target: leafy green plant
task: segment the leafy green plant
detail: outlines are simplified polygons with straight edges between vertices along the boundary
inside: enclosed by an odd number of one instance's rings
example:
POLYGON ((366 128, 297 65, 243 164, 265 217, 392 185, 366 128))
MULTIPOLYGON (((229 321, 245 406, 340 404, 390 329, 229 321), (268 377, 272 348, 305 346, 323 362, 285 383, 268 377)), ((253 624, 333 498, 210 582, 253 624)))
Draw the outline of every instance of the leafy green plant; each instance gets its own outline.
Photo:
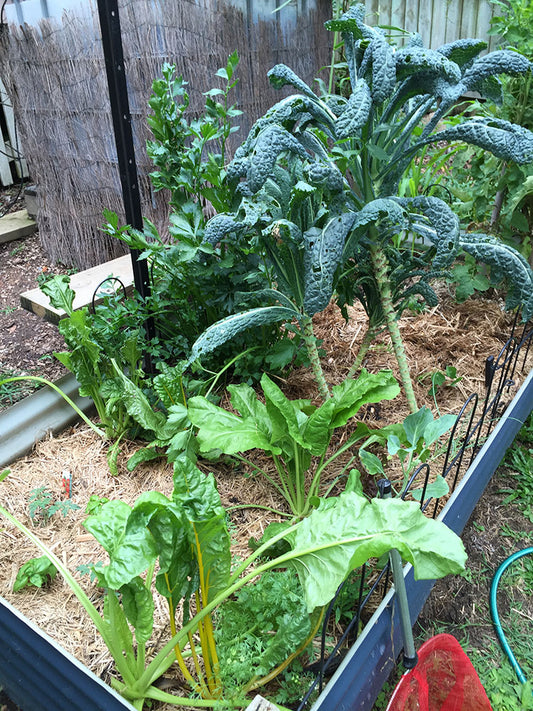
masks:
POLYGON ((211 327, 193 346, 192 357, 203 355, 245 329, 272 322, 293 320, 300 328, 323 400, 330 394, 313 347, 312 316, 326 307, 334 294, 342 307, 359 298, 368 315, 368 332, 351 374, 361 365, 361 356, 382 327, 389 331, 411 412, 418 411, 404 347, 396 320, 414 296, 435 305, 437 298, 428 281, 445 273, 461 249, 491 267, 493 281, 508 283, 508 307, 523 305, 525 319, 533 312, 533 274, 518 253, 490 236, 461 233, 458 218, 443 200, 433 196, 400 197, 400 186, 414 159, 433 144, 471 143, 503 160, 527 163, 533 159, 533 133, 500 118, 471 118, 439 130, 443 119, 466 91, 477 91, 495 97, 500 85, 495 74, 527 74, 531 63, 518 53, 504 50, 479 57, 486 44, 477 40, 459 40, 432 51, 423 47, 420 36, 412 35, 400 50, 390 44, 383 30, 364 24, 365 6, 359 3, 326 26, 342 36, 350 80, 351 94, 318 96, 287 65, 276 65, 268 74, 275 88, 292 87, 299 93, 281 100, 257 121, 227 168, 227 180, 242 197, 239 208, 231 214, 214 216, 208 224, 205 239, 211 243, 245 230, 260 243, 274 288, 263 292, 262 298, 274 303, 232 316, 211 327))
POLYGON ((54 579, 58 571, 54 564, 50 561, 46 555, 35 558, 28 561, 20 567, 13 585, 13 592, 17 592, 29 586, 41 587, 54 579))
POLYGON ((64 311, 67 316, 59 322, 59 330, 69 350, 53 354, 66 368, 74 374, 80 385, 79 394, 93 399, 99 418, 109 438, 121 438, 131 424, 114 387, 114 371, 111 358, 120 358, 121 364, 135 382, 140 382, 143 375, 141 364, 142 355, 139 346, 139 328, 129 331, 109 330, 107 323, 100 323, 89 311, 88 306, 74 311, 73 304, 75 294, 69 284, 69 276, 63 275, 54 278, 41 287, 53 306, 64 311))
MULTIPOLYGON (((293 516, 304 517, 320 494, 321 478, 327 468, 369 430, 358 428, 335 453, 329 454, 328 448, 335 429, 344 426, 364 404, 394 398, 399 392, 398 384, 389 370, 372 375, 364 369, 357 380, 347 380, 333 387, 331 395, 320 407, 313 406, 309 400, 290 401, 267 375, 263 375, 261 382, 265 402, 261 401, 253 389, 245 384, 228 386, 233 406, 240 416, 215 405, 203 397, 192 397, 188 405, 188 415, 192 423, 198 428, 197 439, 200 451, 206 453, 215 450, 234 456, 257 472, 261 473, 287 502, 293 516), (259 449, 271 455, 276 474, 269 473, 241 454, 253 449, 259 449), (308 471, 312 476, 309 484, 308 471)), ((348 470, 353 457, 344 467, 341 473, 348 470)))
POLYGON ((427 395, 432 398, 435 405, 436 411, 440 413, 437 401, 437 392, 439 388, 448 387, 454 387, 462 380, 462 376, 458 376, 456 366, 446 366, 444 371, 440 370, 435 370, 432 372, 420 375, 418 379, 421 383, 429 379, 431 384, 427 395))
POLYGON ((30 518, 33 524, 39 523, 41 525, 48 523, 55 513, 60 512, 63 517, 67 515, 69 511, 79 509, 79 506, 69 499, 56 499, 52 491, 46 486, 42 486, 34 488, 30 491, 28 499, 28 509, 30 518))
POLYGON ((150 176, 155 190, 168 189, 171 194, 171 204, 176 210, 192 202, 200 207, 200 199, 208 200, 217 211, 226 209, 231 202, 231 194, 223 183, 228 137, 239 128, 233 122, 242 112, 234 105, 229 105, 229 95, 238 83, 235 73, 239 61, 237 52, 232 52, 226 65, 215 73, 225 83, 223 88, 213 88, 207 92, 204 112, 197 118, 188 119, 189 96, 185 88, 188 83, 180 76, 176 76, 176 66, 168 63, 164 64, 161 70, 162 77, 152 83, 152 95, 148 103, 152 113, 147 120, 154 139, 147 142, 147 152, 157 169, 150 176))
MULTIPOLYGON (((531 164, 519 165, 500 156, 487 156, 481 151, 471 148, 458 154, 454 162, 454 169, 446 184, 460 201, 457 207, 459 214, 472 221, 489 225, 491 230, 500 234, 530 260, 532 252, 531 237, 533 226, 533 186, 531 178, 531 164)), ((487 103, 474 102, 467 110, 490 119, 496 116, 512 121, 531 130, 533 126, 533 85, 531 71, 526 73, 503 78, 503 96, 498 88, 494 96, 487 94, 487 103)), ((488 33, 499 38, 500 46, 514 52, 520 52, 530 60, 533 58, 533 43, 530 30, 533 13, 533 3, 529 0, 510 0, 506 2, 491 0, 496 10, 488 33)))
POLYGON ((247 558, 232 567, 225 513, 211 475, 205 476, 186 457, 175 462, 174 491, 170 499, 158 492, 144 492, 132 507, 120 501, 109 501, 84 524, 109 553, 109 565, 95 570, 106 593, 101 615, 61 560, 28 529, 0 505, 0 513, 27 536, 59 570, 100 633, 113 658, 121 680, 113 678, 112 684, 139 710, 148 698, 183 706, 221 707, 245 707, 244 689, 253 688, 273 673, 238 688, 223 689, 219 672, 224 662, 217 654, 213 617, 214 611, 255 580, 270 571, 287 568, 297 571, 308 615, 314 616, 333 596, 339 584, 352 569, 394 547, 414 566, 416 577, 432 579, 464 569, 465 555, 461 540, 442 523, 425 518, 416 503, 397 500, 369 500, 352 490, 323 502, 309 516, 270 539, 247 558), (156 591, 168 601, 171 638, 149 659, 146 654, 153 627, 154 603, 151 586, 154 576, 156 591), (194 697, 177 697, 154 686, 155 681, 176 661, 194 697), (290 549, 274 559, 261 559, 271 546, 284 538, 290 549), (183 618, 179 629, 176 611, 183 598, 183 618), (193 658, 192 670, 183 663, 186 656, 193 658), (203 664, 198 663, 201 648, 203 664))
MULTIPOLYGON (((452 428, 456 420, 456 416, 448 414, 436 419, 428 408, 424 407, 417 412, 406 417, 403 423, 393 424, 374 431, 359 450, 359 460, 369 474, 385 476, 385 471, 380 457, 367 450, 371 445, 376 444, 386 447, 388 458, 397 457, 400 464, 402 476, 399 493, 403 492, 411 476, 418 467, 435 455, 434 446, 442 436, 452 428)), ((433 483, 429 483, 424 494, 428 497, 438 498, 448 493, 448 486, 445 480, 439 475, 433 483)), ((422 489, 410 489, 409 492, 414 499, 420 500, 422 489)))

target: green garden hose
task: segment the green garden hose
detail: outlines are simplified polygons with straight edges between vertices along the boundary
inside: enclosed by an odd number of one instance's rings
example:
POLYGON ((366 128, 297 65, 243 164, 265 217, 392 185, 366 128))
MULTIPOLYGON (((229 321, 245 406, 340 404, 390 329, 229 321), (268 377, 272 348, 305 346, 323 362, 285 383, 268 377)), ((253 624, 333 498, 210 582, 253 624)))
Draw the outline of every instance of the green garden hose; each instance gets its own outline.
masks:
POLYGON ((521 683, 525 684, 527 680, 525 675, 509 645, 501 625, 497 607, 497 593, 498 585, 503 574, 510 565, 521 557, 533 553, 533 547, 529 547, 516 552, 510 556, 500 565, 495 574, 492 581, 490 593, 490 609, 494 627, 501 645, 521 683))

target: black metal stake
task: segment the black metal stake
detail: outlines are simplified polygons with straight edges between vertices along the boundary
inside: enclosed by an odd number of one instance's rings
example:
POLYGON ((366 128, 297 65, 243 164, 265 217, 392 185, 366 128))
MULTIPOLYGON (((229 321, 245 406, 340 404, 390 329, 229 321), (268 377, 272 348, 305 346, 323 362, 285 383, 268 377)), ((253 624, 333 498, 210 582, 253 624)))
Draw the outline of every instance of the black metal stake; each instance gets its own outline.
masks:
MULTIPOLYGON (((108 84, 114 132, 126 219, 127 223, 137 230, 143 230, 143 221, 129 105, 125 72, 118 4, 118 0, 98 0, 98 9, 108 84)), ((135 287, 144 300, 151 294, 148 266, 145 259, 139 259, 140 251, 130 249, 135 287)), ((153 317, 149 317, 144 324, 147 337, 150 342, 156 334, 153 317)), ((147 372, 154 372, 150 353, 144 353, 145 368, 147 372)))

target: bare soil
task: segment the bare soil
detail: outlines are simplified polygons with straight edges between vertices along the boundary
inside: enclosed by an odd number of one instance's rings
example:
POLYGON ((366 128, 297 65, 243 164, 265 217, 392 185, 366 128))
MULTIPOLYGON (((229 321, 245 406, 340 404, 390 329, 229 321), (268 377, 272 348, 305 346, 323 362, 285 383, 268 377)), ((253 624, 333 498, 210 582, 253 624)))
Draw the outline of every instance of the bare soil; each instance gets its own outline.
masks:
MULTIPOLYGON (((20 307, 20 293, 37 287, 37 277, 41 274, 64 271, 64 267, 52 265, 40 245, 38 233, 19 240, 0 244, 0 381, 5 377, 16 375, 38 375, 54 381, 66 372, 63 367, 52 355, 53 351, 61 350, 65 344, 56 327, 20 307)), ((22 386, 0 389, 0 409, 7 407, 16 399, 27 394, 35 388, 29 383, 22 386)), ((16 200, 17 188, 2 191, 0 198, 0 215, 6 208, 10 211, 23 209, 24 205, 21 197, 16 200)))

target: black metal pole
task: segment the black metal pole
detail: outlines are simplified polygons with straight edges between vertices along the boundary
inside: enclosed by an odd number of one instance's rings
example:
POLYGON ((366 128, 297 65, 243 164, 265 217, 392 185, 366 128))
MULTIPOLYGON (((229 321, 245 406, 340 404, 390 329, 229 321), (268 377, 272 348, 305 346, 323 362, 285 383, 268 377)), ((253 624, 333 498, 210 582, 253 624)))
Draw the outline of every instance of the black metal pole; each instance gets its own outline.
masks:
MULTIPOLYGON (((113 124, 126 220, 129 225, 138 230, 143 230, 143 221, 129 105, 124 62, 118 4, 118 0, 98 0, 98 8, 113 124)), ((144 298, 149 297, 151 292, 148 267, 145 259, 139 259, 139 251, 131 249, 131 255, 135 287, 139 294, 144 298)), ((150 316, 145 323, 145 329, 149 341, 155 336, 155 322, 150 316)), ((148 372, 153 372, 150 354, 144 353, 145 367, 148 372)))

